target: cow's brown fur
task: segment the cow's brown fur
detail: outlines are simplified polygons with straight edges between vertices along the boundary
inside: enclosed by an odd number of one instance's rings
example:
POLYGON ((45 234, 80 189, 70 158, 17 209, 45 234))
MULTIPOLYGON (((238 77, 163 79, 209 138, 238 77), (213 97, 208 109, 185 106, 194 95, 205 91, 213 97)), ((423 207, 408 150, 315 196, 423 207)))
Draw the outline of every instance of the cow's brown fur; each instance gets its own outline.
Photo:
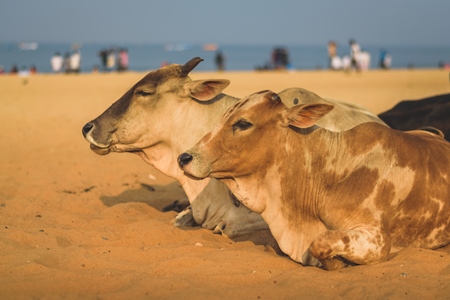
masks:
POLYGON ((401 132, 370 122, 340 133, 332 132, 313 125, 333 108, 327 104, 309 104, 288 108, 281 102, 275 93, 264 91, 246 98, 229 110, 215 130, 184 155, 192 160, 179 163, 187 174, 201 178, 208 176, 223 180, 237 197, 251 209, 261 214, 268 224, 281 249, 295 260, 305 264, 319 265, 318 260, 326 269, 336 269, 344 266, 349 262, 356 264, 371 264, 386 260, 390 252, 409 247, 438 248, 450 243, 450 143, 435 135, 425 134, 421 131, 401 132), (243 121, 252 124, 242 129, 238 126, 243 121))

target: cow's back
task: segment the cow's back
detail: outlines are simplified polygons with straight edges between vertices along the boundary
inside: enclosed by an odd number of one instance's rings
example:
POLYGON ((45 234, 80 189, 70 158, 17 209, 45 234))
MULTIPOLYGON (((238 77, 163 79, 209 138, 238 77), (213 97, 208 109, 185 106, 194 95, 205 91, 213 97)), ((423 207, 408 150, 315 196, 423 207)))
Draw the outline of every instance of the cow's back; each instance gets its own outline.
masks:
POLYGON ((391 109, 378 115, 386 124, 393 128, 401 130, 412 130, 420 128, 420 127, 429 126, 437 128, 443 132, 446 139, 450 142, 450 94, 444 94, 418 100, 413 100, 401 101, 391 109))

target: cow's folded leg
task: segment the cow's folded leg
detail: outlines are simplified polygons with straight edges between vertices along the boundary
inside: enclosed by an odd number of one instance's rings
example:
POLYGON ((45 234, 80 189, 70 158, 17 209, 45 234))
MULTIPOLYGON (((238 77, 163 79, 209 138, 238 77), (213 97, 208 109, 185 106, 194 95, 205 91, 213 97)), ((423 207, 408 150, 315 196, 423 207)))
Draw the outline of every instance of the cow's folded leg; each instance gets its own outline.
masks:
POLYGON ((193 215, 192 210, 190 206, 188 206, 188 207, 178 214, 177 215, 172 221, 173 225, 177 227, 194 227, 199 226, 195 221, 193 215))
POLYGON ((177 200, 175 201, 170 204, 163 207, 163 212, 173 211, 180 212, 181 212, 188 207, 189 207, 190 203, 188 199, 189 198, 183 198, 185 199, 177 200))
POLYGON ((328 258, 320 260, 321 263, 323 268, 330 271, 337 270, 349 266, 345 262, 340 259, 336 257, 332 258, 328 258))
POLYGON ((312 242, 310 247, 311 255, 321 261, 325 269, 330 270, 335 270, 347 266, 349 261, 350 264, 370 264, 386 260, 389 254, 390 246, 388 235, 383 233, 378 230, 362 229, 356 230, 330 230, 320 235, 317 239, 312 242))

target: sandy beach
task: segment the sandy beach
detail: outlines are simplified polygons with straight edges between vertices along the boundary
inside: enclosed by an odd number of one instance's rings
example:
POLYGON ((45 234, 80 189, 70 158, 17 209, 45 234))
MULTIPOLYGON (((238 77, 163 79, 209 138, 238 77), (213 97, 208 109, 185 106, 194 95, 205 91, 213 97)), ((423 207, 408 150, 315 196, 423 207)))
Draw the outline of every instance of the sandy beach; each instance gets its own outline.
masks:
MULTIPOLYGON (((450 299, 450 246, 438 250, 408 249, 392 255, 388 261, 376 265, 349 267, 332 273, 313 267, 305 267, 265 246, 272 240, 269 232, 262 232, 232 240, 203 229, 182 230, 171 225, 176 212, 161 212, 164 206, 185 196, 178 183, 158 172, 135 155, 127 154, 95 155, 82 137, 81 129, 84 124, 99 115, 146 73, 62 75, 39 74, 26 78, 6 75, 0 77, 0 125, 2 129, 0 148, 0 299, 450 299)), ((449 72, 442 70, 401 70, 375 71, 360 73, 347 73, 326 71, 190 73, 192 79, 222 78, 232 80, 225 93, 241 97, 266 88, 277 92, 290 87, 305 87, 321 96, 360 104, 377 113, 390 109, 399 101, 417 99, 450 92, 449 72)))

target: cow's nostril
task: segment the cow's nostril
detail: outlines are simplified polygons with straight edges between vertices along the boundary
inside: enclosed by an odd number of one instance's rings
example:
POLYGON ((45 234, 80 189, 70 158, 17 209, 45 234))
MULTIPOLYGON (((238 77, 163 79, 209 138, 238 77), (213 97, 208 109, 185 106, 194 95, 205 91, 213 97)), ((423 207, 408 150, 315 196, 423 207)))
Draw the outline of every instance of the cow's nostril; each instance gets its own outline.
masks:
POLYGON ((181 169, 182 168, 191 162, 193 158, 193 156, 187 153, 182 153, 178 158, 178 163, 181 169))
POLYGON ((88 123, 84 125, 82 129, 83 136, 86 137, 86 136, 91 130, 94 126, 92 123, 88 123))

